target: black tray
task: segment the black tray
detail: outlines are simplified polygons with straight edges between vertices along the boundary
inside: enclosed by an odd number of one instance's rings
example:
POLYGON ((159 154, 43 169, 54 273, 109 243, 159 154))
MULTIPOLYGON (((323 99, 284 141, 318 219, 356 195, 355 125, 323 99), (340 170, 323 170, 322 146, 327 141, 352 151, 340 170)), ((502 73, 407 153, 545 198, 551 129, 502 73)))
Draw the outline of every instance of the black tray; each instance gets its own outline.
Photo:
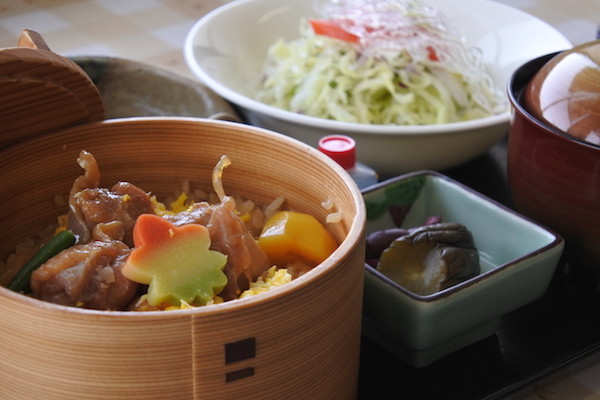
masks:
MULTIPOLYGON (((426 399, 492 399, 504 397, 553 372, 600 350, 600 294, 579 284, 570 278, 568 255, 564 254, 548 289, 543 298, 505 315, 497 332, 493 335, 447 356, 424 368, 414 368, 387 352, 375 342, 363 336, 362 340, 358 395, 359 400, 386 398, 399 398, 415 400, 426 399)), ((441 172, 454 179, 507 206, 512 207, 508 189, 506 169, 506 141, 501 141, 483 156, 459 167, 441 172)))

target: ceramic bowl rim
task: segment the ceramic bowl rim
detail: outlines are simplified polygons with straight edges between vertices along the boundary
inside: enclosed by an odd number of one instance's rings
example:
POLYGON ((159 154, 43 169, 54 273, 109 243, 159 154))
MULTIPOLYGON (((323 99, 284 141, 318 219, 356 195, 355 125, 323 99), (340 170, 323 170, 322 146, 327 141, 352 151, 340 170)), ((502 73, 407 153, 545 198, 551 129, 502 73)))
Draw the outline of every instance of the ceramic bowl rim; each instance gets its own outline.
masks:
POLYGON ((91 63, 97 63, 114 64, 120 66, 130 67, 131 66, 145 72, 149 72, 160 76, 164 76, 179 82, 188 84, 192 86, 198 86, 208 88, 200 82, 197 81, 159 66, 153 65, 147 62, 141 61, 131 58, 107 54, 71 54, 66 57, 77 64, 90 62, 91 63))
MULTIPOLYGON (((223 109, 211 115, 202 116, 197 114, 194 115, 199 118, 207 118, 239 122, 240 119, 235 110, 230 104, 213 90, 202 82, 149 63, 131 58, 112 55, 74 54, 66 57, 76 64, 86 73, 85 66, 90 66, 94 67, 98 65, 105 67, 116 67, 131 70, 135 73, 143 73, 148 74, 153 78, 159 80, 168 80, 187 88, 200 95, 203 102, 212 103, 214 107, 223 109)), ((133 118, 131 117, 119 116, 114 118, 133 118)), ((188 115, 171 115, 184 117, 188 115)), ((93 81, 95 76, 89 76, 93 81)), ((169 116, 167 115, 154 115, 157 116, 169 116)))
POLYGON ((415 301, 425 303, 432 303, 441 301, 470 288, 503 272, 517 265, 524 260, 534 257, 560 245, 564 243, 564 239, 555 231, 542 225, 475 190, 437 171, 424 170, 422 171, 415 171, 392 178, 374 185, 363 191, 363 195, 379 190, 389 185, 408 179, 421 176, 434 178, 442 180, 474 196, 499 208, 503 211, 528 222, 550 233, 554 238, 551 242, 540 248, 509 261, 494 268, 450 287, 428 295, 419 295, 405 288, 386 276, 375 268, 365 262, 365 270, 393 288, 400 294, 406 296, 415 301))

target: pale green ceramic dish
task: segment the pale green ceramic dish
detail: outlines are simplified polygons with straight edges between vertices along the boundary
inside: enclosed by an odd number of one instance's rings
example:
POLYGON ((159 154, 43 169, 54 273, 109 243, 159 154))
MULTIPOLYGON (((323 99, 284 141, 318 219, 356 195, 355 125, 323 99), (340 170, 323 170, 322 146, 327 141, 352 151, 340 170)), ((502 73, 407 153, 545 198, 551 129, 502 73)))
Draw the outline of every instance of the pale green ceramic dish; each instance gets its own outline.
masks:
POLYGON ((565 244, 561 237, 511 210, 437 172, 422 171, 401 176, 368 188, 363 193, 368 212, 367 233, 395 226, 388 211, 390 205, 411 207, 402 224, 406 228, 420 225, 428 216, 439 215, 447 222, 458 222, 466 226, 472 233, 480 255, 481 274, 457 285, 428 296, 419 296, 403 288, 370 266, 365 266, 364 318, 363 333, 413 366, 425 366, 461 348, 494 334, 503 315, 537 299, 545 293, 561 256, 565 244))

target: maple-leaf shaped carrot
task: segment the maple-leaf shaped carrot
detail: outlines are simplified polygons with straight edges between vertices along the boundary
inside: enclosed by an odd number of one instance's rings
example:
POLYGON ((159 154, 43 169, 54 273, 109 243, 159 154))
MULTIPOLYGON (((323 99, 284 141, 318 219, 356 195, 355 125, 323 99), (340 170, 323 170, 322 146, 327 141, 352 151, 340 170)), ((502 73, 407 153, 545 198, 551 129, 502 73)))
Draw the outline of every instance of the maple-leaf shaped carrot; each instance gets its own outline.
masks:
POLYGON ((161 217, 150 214, 143 214, 137 218, 133 233, 135 246, 122 269, 122 273, 129 279, 136 282, 149 285, 147 296, 148 303, 153 306, 167 303, 173 306, 180 306, 181 301, 196 305, 204 305, 224 288, 227 283, 227 277, 222 271, 227 259, 222 253, 209 249, 211 241, 207 228, 197 224, 189 224, 178 227, 161 217))

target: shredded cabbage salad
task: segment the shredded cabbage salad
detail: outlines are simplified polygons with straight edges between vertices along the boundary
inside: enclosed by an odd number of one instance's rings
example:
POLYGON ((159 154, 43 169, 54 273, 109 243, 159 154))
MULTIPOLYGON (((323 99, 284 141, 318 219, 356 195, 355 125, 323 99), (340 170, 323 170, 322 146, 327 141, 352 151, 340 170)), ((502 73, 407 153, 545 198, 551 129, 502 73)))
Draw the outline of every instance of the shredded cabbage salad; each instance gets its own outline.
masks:
POLYGON ((299 38, 289 42, 279 39, 269 48, 266 63, 261 76, 261 88, 257 94, 257 100, 279 108, 311 116, 347 122, 407 125, 435 124, 471 120, 504 112, 507 106, 503 94, 496 86, 483 65, 481 51, 477 48, 469 48, 438 9, 415 0, 322 0, 315 3, 316 19, 301 21, 299 38))

